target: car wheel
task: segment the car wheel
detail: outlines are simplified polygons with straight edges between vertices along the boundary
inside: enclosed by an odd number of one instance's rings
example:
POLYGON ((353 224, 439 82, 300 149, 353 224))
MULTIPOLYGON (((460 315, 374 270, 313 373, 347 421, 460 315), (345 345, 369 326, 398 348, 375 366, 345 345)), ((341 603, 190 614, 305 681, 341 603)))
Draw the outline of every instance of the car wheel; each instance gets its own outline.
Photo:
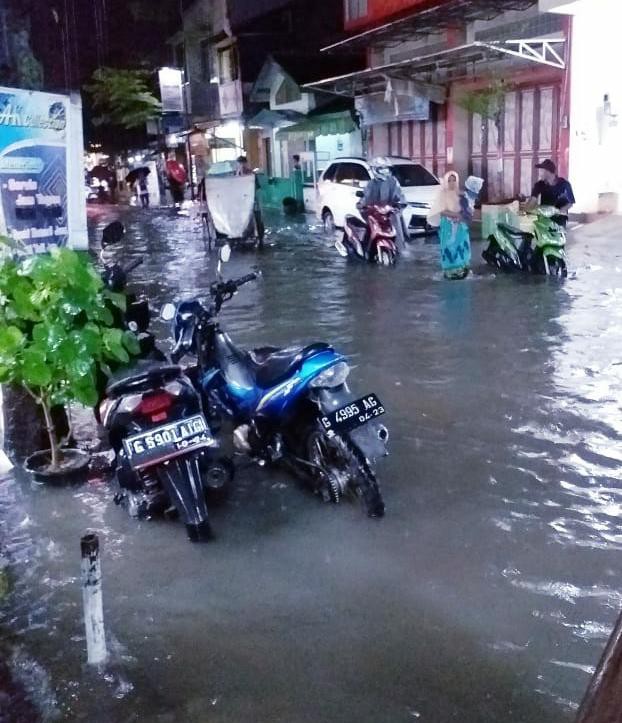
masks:
POLYGON ((332 213, 329 209, 325 209, 322 215, 322 220, 324 233, 329 234, 334 234, 336 228, 334 218, 332 213))

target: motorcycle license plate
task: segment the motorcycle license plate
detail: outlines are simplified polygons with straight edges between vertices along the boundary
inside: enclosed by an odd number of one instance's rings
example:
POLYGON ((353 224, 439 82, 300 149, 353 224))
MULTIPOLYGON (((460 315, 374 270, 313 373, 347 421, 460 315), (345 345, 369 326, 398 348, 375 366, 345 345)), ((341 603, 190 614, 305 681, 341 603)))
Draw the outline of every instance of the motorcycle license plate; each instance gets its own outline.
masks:
POLYGON ((211 434, 204 416, 199 414, 192 417, 163 425, 124 439, 123 444, 126 454, 132 468, 137 469, 167 460, 198 448, 213 446, 215 441, 211 434))
POLYGON ((321 423, 327 431, 338 432, 354 429, 367 423, 385 414, 385 409, 377 395, 372 393, 352 402, 320 418, 321 423))

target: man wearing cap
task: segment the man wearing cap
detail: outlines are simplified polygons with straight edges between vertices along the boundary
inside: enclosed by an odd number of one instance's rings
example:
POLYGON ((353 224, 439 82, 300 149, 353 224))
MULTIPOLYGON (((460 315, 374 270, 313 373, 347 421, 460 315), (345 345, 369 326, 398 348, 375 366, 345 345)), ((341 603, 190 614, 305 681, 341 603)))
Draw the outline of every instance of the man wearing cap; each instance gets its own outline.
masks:
POLYGON ((562 225, 566 225, 569 208, 575 203, 575 199, 571 184, 565 179, 558 176, 556 166, 552 160, 547 159, 535 166, 541 170, 541 178, 534 186, 531 193, 531 197, 527 203, 527 209, 532 210, 538 206, 553 206, 559 210, 559 215, 554 219, 562 225))

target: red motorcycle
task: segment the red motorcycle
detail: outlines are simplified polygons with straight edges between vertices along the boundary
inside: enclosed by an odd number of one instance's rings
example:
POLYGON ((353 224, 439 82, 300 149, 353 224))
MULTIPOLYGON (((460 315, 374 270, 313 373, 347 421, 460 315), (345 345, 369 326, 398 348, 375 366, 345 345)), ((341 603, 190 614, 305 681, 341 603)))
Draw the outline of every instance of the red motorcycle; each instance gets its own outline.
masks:
POLYGON ((363 260, 385 266, 390 266, 396 263, 398 252, 396 241, 396 232, 393 219, 396 209, 392 206, 386 205, 384 206, 368 206, 362 209, 362 213, 366 218, 366 222, 353 215, 346 215, 343 238, 337 241, 335 245, 339 253, 343 256, 363 260))

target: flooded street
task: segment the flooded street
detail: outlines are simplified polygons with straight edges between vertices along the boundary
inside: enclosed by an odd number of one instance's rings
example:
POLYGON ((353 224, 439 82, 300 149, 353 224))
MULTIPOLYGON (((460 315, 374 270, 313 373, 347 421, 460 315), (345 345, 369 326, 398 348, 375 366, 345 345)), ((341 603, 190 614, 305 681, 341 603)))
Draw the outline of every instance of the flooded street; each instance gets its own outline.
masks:
MULTIPOLYGON (((460 283, 442 280, 435 245, 418 240, 395 270, 347 263, 317 229, 279 219, 263 253, 235 252, 224 273, 232 278, 261 268, 259 282, 245 286, 222 313, 222 325, 241 346, 328 341, 351 358, 353 390, 377 393, 387 409, 391 456, 377 466, 388 511, 383 520, 369 520, 357 505, 324 506, 284 472, 248 467, 239 469, 232 501, 212 515, 217 538, 208 545, 192 545, 179 522, 133 520, 113 502, 112 486, 98 479, 78 488, 35 487, 19 473, 0 483, 0 548, 9 565, 12 593, 1 602, 2 653, 32 702, 0 700, 1 721, 34 721, 33 703, 43 720, 176 723, 397 723, 411 721, 479 723, 557 723, 571 721, 622 604, 622 418, 622 231, 614 219, 576 230, 569 247, 570 278, 565 282, 494 275, 476 260, 475 275, 460 283), (104 677, 87 670, 81 606, 79 540, 87 529, 98 531, 102 544, 104 610, 112 661, 104 677)), ((90 217, 94 242, 105 224, 120 214, 127 230, 122 259, 143 255, 146 261, 132 274, 132 289, 144 291, 158 308, 163 302, 207 291, 217 262, 192 221, 154 212, 107 210, 90 217)), ((169 328, 158 320, 154 325, 163 340, 169 328)))

